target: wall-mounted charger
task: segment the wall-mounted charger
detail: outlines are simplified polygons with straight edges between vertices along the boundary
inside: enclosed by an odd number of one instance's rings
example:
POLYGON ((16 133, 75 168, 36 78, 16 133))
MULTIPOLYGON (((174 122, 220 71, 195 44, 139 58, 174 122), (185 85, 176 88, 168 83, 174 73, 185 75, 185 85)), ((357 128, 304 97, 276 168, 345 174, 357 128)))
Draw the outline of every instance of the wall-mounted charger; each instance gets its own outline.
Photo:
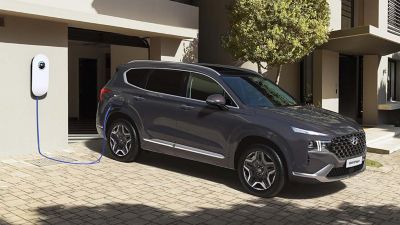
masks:
POLYGON ((48 57, 42 54, 38 54, 33 58, 31 67, 32 75, 32 87, 31 87, 33 95, 37 96, 38 97, 44 96, 48 91, 49 81, 49 68, 50 66, 48 57))

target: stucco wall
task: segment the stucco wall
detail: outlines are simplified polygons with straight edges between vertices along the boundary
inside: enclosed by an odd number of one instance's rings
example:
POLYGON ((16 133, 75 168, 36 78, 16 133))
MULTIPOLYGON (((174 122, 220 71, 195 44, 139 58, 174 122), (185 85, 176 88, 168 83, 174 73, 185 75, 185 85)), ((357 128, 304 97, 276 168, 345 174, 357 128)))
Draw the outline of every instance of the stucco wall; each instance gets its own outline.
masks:
POLYGON ((221 43, 221 35, 227 32, 228 26, 228 19, 227 15, 228 11, 228 7, 231 3, 231 0, 201 0, 200 5, 199 18, 200 16, 199 27, 199 62, 209 63, 228 64, 234 64, 233 60, 229 53, 222 48, 221 43))
POLYGON ((341 15, 342 15, 341 12, 342 5, 341 7, 342 1, 340 0, 328 0, 328 2, 330 9, 330 14, 331 12, 330 19, 330 30, 340 30, 342 26, 341 15))
POLYGON ((314 54, 314 69, 313 88, 313 92, 314 104, 321 107, 335 112, 339 112, 339 101, 338 97, 339 89, 339 53, 325 50, 316 50, 314 54))
POLYGON ((112 76, 115 73, 116 69, 120 64, 124 64, 130 62, 128 61, 137 60, 146 60, 149 58, 148 55, 148 49, 146 48, 141 48, 126 46, 116 45, 112 45, 110 46, 111 52, 111 72, 112 76))
POLYGON ((178 62, 182 62, 183 58, 185 54, 185 48, 187 48, 192 40, 185 40, 170 38, 151 38, 150 41, 150 59, 153 60, 169 61, 178 62))
POLYGON ((63 0, 1 0, 0 9, 0 13, 8 15, 55 21, 66 23, 70 26, 73 27, 119 33, 128 35, 145 36, 143 37, 157 36, 183 38, 195 38, 198 32, 198 7, 167 0, 71 0, 67 1, 63 0))
POLYGON ((154 23, 175 26, 190 28, 197 28, 198 24, 198 17, 193 15, 198 14, 198 8, 190 5, 182 4, 168 0, 90 0, 67 0, 69 1, 61 0, 15 0, 18 1, 33 4, 69 10, 82 12, 90 14, 95 14, 106 15, 154 23))
POLYGON ((37 20, 12 17, 5 17, 5 27, 0 27, 0 74, 2 81, 0 84, 0 93, 2 97, 0 120, 1 127, 0 132, 0 156, 24 154, 36 152, 35 102, 31 95, 31 76, 30 71, 32 58, 37 54, 41 53, 47 55, 50 61, 50 77, 49 90, 46 98, 39 101, 40 111, 40 122, 41 130, 42 150, 48 152, 56 150, 60 150, 67 147, 68 125, 68 95, 67 97, 68 69, 67 28, 66 24, 46 22, 37 20))

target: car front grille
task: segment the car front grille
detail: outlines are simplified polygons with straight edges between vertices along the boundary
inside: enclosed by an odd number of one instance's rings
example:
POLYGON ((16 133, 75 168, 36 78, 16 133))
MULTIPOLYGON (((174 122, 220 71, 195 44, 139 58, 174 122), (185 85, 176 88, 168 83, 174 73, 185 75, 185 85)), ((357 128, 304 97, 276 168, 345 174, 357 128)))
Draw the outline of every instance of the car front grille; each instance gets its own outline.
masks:
POLYGON ((366 148, 366 142, 365 133, 363 132, 358 132, 360 133, 356 133, 338 137, 334 138, 328 148, 329 151, 333 153, 340 159, 345 159, 362 155, 365 152, 366 148))
POLYGON ((364 161, 362 164, 351 168, 346 168, 345 165, 342 167, 338 168, 334 168, 328 173, 327 177, 333 178, 334 177, 339 177, 349 175, 356 172, 360 171, 363 167, 364 165, 364 161))

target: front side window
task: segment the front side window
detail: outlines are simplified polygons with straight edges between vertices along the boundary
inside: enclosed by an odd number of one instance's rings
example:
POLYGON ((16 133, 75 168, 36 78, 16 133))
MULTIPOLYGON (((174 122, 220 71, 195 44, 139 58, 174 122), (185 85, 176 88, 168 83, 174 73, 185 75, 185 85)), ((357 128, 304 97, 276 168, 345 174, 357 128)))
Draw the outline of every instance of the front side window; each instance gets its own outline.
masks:
POLYGON ((285 106, 292 106, 298 104, 293 98, 279 87, 268 80, 262 77, 258 76, 226 76, 222 78, 241 100, 244 104, 255 107, 262 107, 285 106))
POLYGON ((148 90, 166 94, 178 96, 185 97, 186 93, 185 89, 186 85, 186 81, 189 77, 189 73, 184 71, 173 70, 159 69, 155 69, 150 72, 146 88, 148 90))
POLYGON ((206 76, 198 74, 192 73, 189 80, 187 94, 188 98, 204 101, 211 95, 216 94, 220 94, 226 97, 226 104, 230 106, 235 106, 231 98, 227 95, 222 87, 216 82, 212 79, 206 76))

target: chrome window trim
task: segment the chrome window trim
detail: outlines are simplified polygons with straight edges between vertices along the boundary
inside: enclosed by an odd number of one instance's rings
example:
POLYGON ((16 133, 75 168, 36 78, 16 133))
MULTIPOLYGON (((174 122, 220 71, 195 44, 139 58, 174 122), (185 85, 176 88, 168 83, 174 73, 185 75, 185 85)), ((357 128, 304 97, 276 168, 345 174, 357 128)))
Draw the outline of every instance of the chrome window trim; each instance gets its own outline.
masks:
POLYGON ((194 153, 211 157, 220 159, 224 159, 225 157, 221 154, 216 153, 205 150, 200 149, 183 145, 179 144, 176 144, 171 142, 158 139, 147 139, 143 138, 144 141, 152 143, 169 147, 185 151, 194 153))
POLYGON ((139 89, 145 91, 152 93, 159 94, 167 96, 175 97, 190 100, 207 104, 206 101, 199 100, 170 94, 153 91, 142 88, 129 83, 126 76, 127 72, 138 69, 151 69, 170 70, 179 71, 191 73, 194 73, 208 77, 216 82, 227 94, 232 100, 236 106, 231 106, 227 105, 227 107, 236 109, 240 109, 239 105, 237 103, 232 97, 230 93, 225 89, 222 84, 210 76, 204 73, 191 71, 190 70, 180 69, 170 68, 166 68, 140 67, 134 67, 136 68, 131 68, 127 70, 123 73, 123 77, 124 83, 128 85, 139 89))

